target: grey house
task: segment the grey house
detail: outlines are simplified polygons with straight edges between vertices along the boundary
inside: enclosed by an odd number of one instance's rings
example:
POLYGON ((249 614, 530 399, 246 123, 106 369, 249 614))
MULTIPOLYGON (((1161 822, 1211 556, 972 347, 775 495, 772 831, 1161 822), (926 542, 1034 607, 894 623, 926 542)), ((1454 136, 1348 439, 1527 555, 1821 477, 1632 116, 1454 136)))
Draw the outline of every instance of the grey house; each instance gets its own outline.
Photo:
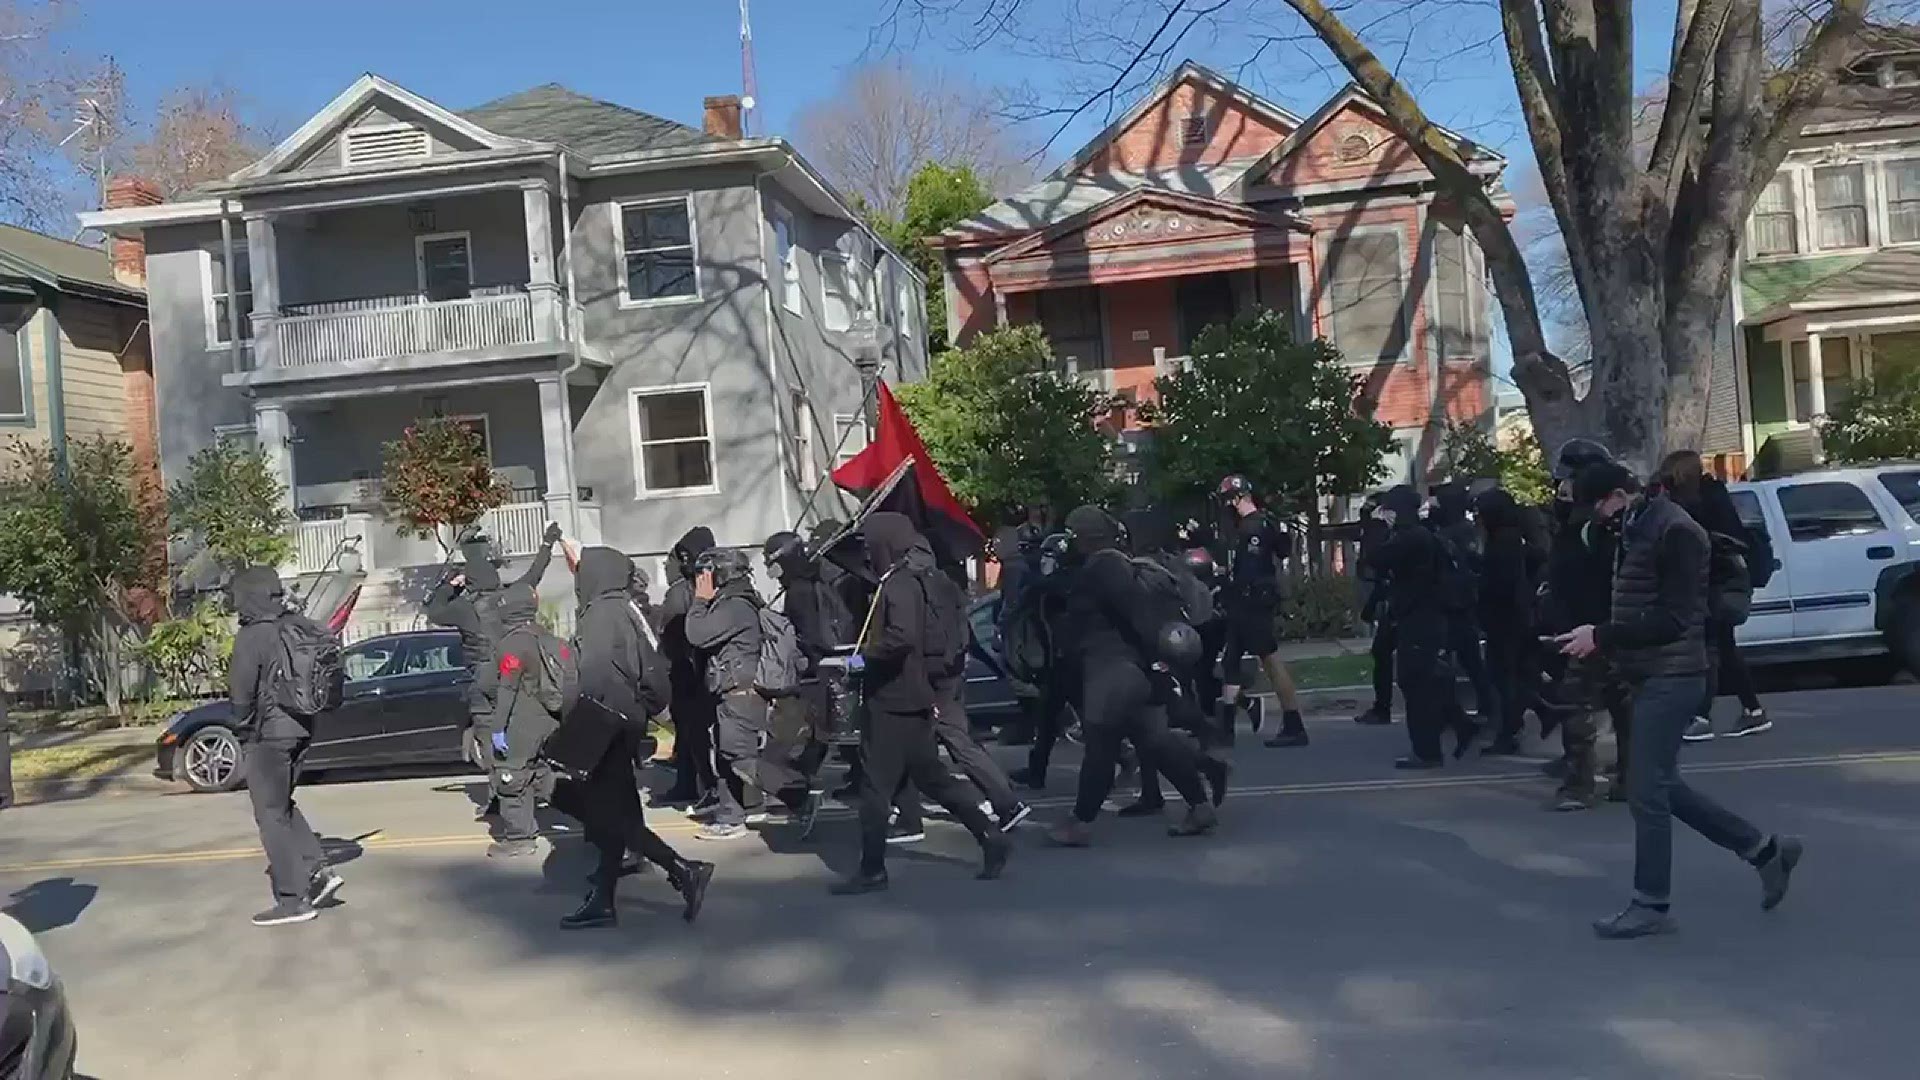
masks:
POLYGON ((418 418, 439 415, 470 421, 516 495, 485 523, 508 555, 529 552, 546 520, 639 556, 659 556, 690 526, 711 525, 723 545, 756 545, 771 532, 842 512, 839 496, 819 489, 828 468, 864 444, 862 370, 893 381, 920 378, 925 367, 924 283, 782 139, 741 138, 737 98, 706 98, 703 131, 546 85, 458 113, 367 74, 260 161, 180 200, 87 213, 85 225, 145 243, 161 466, 169 478, 216 438, 255 439, 284 478, 301 522, 298 572, 317 572, 350 539, 375 583, 442 560, 437 543, 407 538, 384 519, 379 495, 382 447, 418 418))

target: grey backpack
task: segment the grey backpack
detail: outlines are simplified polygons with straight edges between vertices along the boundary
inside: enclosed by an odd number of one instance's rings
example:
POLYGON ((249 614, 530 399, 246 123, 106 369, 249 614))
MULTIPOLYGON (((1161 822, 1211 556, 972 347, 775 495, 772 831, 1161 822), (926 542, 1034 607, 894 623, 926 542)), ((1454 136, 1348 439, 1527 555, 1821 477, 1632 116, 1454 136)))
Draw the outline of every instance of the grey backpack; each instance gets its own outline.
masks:
POLYGON ((764 696, 775 697, 791 695, 799 687, 804 660, 793 625, 785 615, 761 603, 757 606, 761 643, 753 687, 764 696))

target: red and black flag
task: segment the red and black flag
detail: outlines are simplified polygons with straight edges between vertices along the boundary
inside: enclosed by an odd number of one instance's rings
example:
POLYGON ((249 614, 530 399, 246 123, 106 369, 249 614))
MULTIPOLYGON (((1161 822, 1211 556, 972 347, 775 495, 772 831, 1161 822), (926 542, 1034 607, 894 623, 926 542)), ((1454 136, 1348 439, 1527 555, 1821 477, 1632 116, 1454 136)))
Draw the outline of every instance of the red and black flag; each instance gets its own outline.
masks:
POLYGON ((917 432, 884 383, 878 384, 878 428, 872 444, 831 473, 834 483, 863 501, 849 532, 874 511, 885 510, 905 514, 928 539, 941 565, 958 565, 981 552, 986 539, 964 506, 956 499, 940 475, 917 432))

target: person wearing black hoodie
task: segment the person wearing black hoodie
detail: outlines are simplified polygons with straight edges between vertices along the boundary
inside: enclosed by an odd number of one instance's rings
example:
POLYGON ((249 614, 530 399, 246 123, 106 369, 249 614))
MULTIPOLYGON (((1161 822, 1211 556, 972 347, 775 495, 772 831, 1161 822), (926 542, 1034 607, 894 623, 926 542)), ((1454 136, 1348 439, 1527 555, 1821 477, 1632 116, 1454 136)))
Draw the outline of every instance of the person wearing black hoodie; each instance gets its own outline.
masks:
POLYGON ((1472 733, 1456 703, 1449 707, 1454 695, 1453 674, 1447 659, 1450 615, 1441 590, 1446 555, 1437 535, 1417 518, 1421 500, 1413 487, 1401 485, 1382 494, 1374 515, 1391 529, 1388 538, 1374 550, 1371 566, 1386 591, 1385 601, 1394 616, 1394 667, 1406 706, 1411 754, 1394 762, 1399 769, 1432 769, 1444 765, 1441 737, 1451 715, 1454 719, 1459 752, 1471 743, 1472 733))
POLYGON ((579 606, 575 636, 580 695, 625 718, 601 759, 581 782, 563 781, 556 785, 552 805, 580 821, 586 838, 599 854, 591 891, 581 907, 561 920, 562 928, 577 929, 613 925, 616 921, 615 893, 627 850, 662 868, 684 902, 684 918, 691 923, 697 916, 714 869, 712 864, 684 859, 647 825, 633 771, 635 758, 644 742, 647 718, 665 711, 671 697, 663 661, 642 629, 632 595, 634 568, 630 558, 611 548, 594 546, 581 551, 576 570, 576 589, 579 606))
POLYGON ((1533 600, 1542 563, 1541 552, 1530 543, 1520 507, 1509 493, 1497 487, 1484 492, 1475 499, 1475 517, 1482 534, 1482 556, 1478 587, 1478 624, 1485 629, 1488 668, 1499 715, 1488 718, 1497 725, 1494 739, 1482 750, 1485 755, 1509 755, 1519 753, 1524 710, 1530 699, 1536 668, 1533 658, 1536 644, 1532 627, 1533 600))
POLYGON ((1085 751, 1073 816, 1050 831, 1048 840, 1060 846, 1083 847, 1091 843, 1091 827, 1112 787, 1123 741, 1130 739, 1142 758, 1173 784, 1189 807, 1183 820, 1168 829, 1171 836, 1197 836, 1213 831, 1218 818, 1201 779, 1205 768, 1218 789, 1225 787, 1224 763, 1203 756, 1168 728, 1163 699, 1152 678, 1165 672, 1158 659, 1157 607, 1136 578, 1132 562, 1120 548, 1121 525, 1101 508, 1089 505, 1074 509, 1066 520, 1071 554, 1078 566, 1066 604, 1065 619, 1072 664, 1080 679, 1079 706, 1085 751))
POLYGON ((534 587, 517 582, 501 592, 495 604, 503 631, 498 646, 496 708, 488 726, 495 762, 492 782, 500 798, 501 838, 488 848, 489 857, 517 857, 537 854, 536 798, 549 785, 550 773, 538 759, 539 747, 559 724, 560 712, 541 699, 548 661, 542 650, 555 655, 565 646, 537 621, 538 601, 534 587))
POLYGON ((716 545, 712 531, 703 525, 689 530, 671 549, 670 560, 673 577, 659 609, 661 649, 669 663, 672 692, 672 711, 675 738, 673 756, 677 776, 674 786, 658 800, 663 803, 688 804, 698 813, 710 813, 717 800, 712 754, 712 732, 715 720, 715 702, 706 687, 703 657, 688 643, 684 621, 694 601, 695 560, 716 545))
POLYGON ((279 621, 288 614, 282 581, 272 567, 252 566, 237 573, 231 583, 233 603, 240 625, 233 644, 229 673, 232 726, 243 742, 247 788, 262 846, 268 859, 274 906, 253 916, 254 925, 273 926, 312 920, 319 905, 332 897, 344 882, 329 868, 315 833, 293 799, 300 759, 312 738, 309 728, 280 705, 279 686, 285 673, 279 621))
POLYGON ((840 646, 851 643, 858 629, 854 615, 845 605, 842 595, 822 579, 820 561, 811 556, 803 539, 796 532, 784 531, 772 534, 762 546, 767 572, 781 585, 783 613, 793 626, 803 663, 800 686, 794 694, 773 700, 768 746, 761 758, 761 776, 770 789, 790 810, 806 813, 812 805, 811 784, 826 753, 831 703, 831 686, 819 677, 818 664, 840 646))
POLYGON ((857 643, 858 650, 850 666, 861 675, 866 715, 863 737, 863 788, 860 799, 861 859, 857 872, 831 888, 837 896, 885 890, 889 882, 885 862, 890 808, 903 783, 910 782, 962 823, 982 847, 981 880, 1000 877, 1012 846, 980 808, 978 794, 969 782, 955 777, 939 757, 935 731, 937 699, 928 671, 928 656, 936 650, 927 624, 933 608, 924 574, 939 572, 916 569, 907 559, 914 546, 925 543, 909 519, 900 513, 882 511, 871 514, 862 526, 867 556, 880 587, 857 643))
MULTIPOLYGON (((484 768, 491 757, 489 723, 492 717, 497 675, 496 647, 503 632, 493 603, 504 587, 495 563, 491 542, 476 537, 460 545, 464 563, 450 569, 428 595, 424 606, 428 621, 455 629, 461 638, 462 652, 472 677, 468 690, 469 727, 462 740, 471 761, 484 768)), ((548 523, 541 546, 527 572, 512 583, 537 587, 550 565, 553 545, 562 538, 558 523, 548 523)), ((481 818, 498 811, 498 797, 496 792, 480 814, 481 818)))
POLYGON ((683 624, 687 641, 704 661, 706 688, 715 705, 713 751, 716 801, 706 825, 695 834, 697 839, 713 841, 744 838, 750 820, 763 814, 758 762, 769 713, 768 702, 754 685, 763 640, 759 609, 765 604, 753 587, 749 558, 742 552, 714 547, 696 559, 693 601, 683 624))
POLYGON ((1436 486, 1428 510, 1427 525, 1439 537, 1453 559, 1459 580, 1457 589, 1449 589, 1448 648, 1473 689, 1478 712, 1490 722, 1500 714, 1502 707, 1494 690, 1483 655, 1477 609, 1478 578, 1482 570, 1481 535, 1469 516, 1470 500, 1466 485, 1455 480, 1436 486))

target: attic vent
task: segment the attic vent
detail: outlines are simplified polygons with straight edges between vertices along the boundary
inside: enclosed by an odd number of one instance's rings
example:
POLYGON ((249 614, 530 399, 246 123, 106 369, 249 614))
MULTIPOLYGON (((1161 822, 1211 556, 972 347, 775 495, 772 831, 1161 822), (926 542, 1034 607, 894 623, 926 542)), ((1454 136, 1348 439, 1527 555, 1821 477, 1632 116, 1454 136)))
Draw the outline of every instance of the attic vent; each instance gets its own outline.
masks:
POLYGON ((1358 162, 1364 160, 1372 153, 1373 145, 1366 135, 1354 132, 1341 139, 1337 145, 1337 157, 1342 162, 1358 162))
POLYGON ((1181 142, 1183 146, 1200 146, 1206 144, 1208 137, 1208 121, 1205 115, 1189 115, 1182 119, 1180 127, 1181 142))
POLYGON ((412 125, 398 124, 354 128, 346 130, 342 142, 343 164, 348 167, 374 165, 403 160, 428 157, 430 153, 430 139, 427 131, 412 125))

